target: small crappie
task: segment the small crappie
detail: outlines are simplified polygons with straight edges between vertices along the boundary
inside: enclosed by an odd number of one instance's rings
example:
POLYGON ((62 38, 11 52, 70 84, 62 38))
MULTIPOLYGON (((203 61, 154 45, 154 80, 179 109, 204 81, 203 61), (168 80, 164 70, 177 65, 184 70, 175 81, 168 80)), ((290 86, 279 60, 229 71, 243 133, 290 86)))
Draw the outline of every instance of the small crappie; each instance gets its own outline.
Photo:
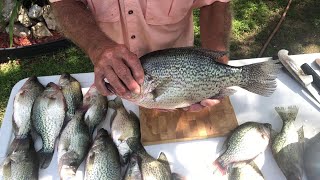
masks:
POLYGON ((247 122, 237 127, 231 135, 226 141, 226 151, 221 154, 214 162, 215 170, 220 170, 224 175, 229 167, 235 167, 238 162, 246 162, 250 161, 256 157, 260 154, 265 151, 269 143, 271 127, 271 124, 265 123, 265 124, 254 122, 247 122))
POLYGON ((125 173, 124 180, 142 180, 142 174, 140 169, 138 155, 136 154, 132 154, 129 161, 128 166, 125 173))
POLYGON ((311 138, 307 143, 304 154, 304 160, 305 172, 308 178, 308 180, 319 180, 320 178, 320 133, 318 133, 318 134, 311 138))
POLYGON ((62 88, 62 91, 65 98, 66 99, 67 107, 66 118, 65 116, 66 121, 64 122, 67 122, 71 120, 74 115, 77 108, 78 108, 82 105, 83 97, 83 96, 80 83, 73 77, 68 73, 63 73, 65 74, 62 74, 59 80, 59 84, 62 88))
POLYGON ((44 91, 36 100, 33 106, 32 115, 32 121, 33 127, 36 131, 41 137, 42 141, 42 149, 38 152, 40 164, 40 168, 44 169, 48 167, 51 161, 54 152, 56 139, 59 135, 62 128, 66 112, 66 104, 65 99, 61 90, 60 87, 52 82, 50 82, 46 87, 44 91))
POLYGON ((14 99, 13 106, 13 118, 12 122, 14 134, 15 134, 15 138, 19 139, 20 138, 26 138, 30 132, 31 130, 31 116, 32 108, 33 104, 36 99, 44 90, 44 88, 42 84, 38 81, 37 77, 33 76, 28 79, 21 88, 16 95, 14 99))
POLYGON ((111 136, 118 149, 121 156, 121 160, 123 163, 127 163, 129 155, 132 152, 126 143, 127 139, 132 138, 137 138, 139 141, 141 136, 140 133, 140 126, 138 117, 131 111, 130 110, 129 114, 123 105, 121 98, 117 97, 114 101, 109 101, 109 107, 115 109, 115 110, 110 119, 111 136))
POLYGON ((141 93, 137 95, 133 95, 129 100, 140 106, 148 108, 169 109, 182 108, 209 98, 216 97, 223 97, 233 94, 234 90, 226 88, 233 86, 239 86, 249 91, 260 95, 267 96, 271 95, 276 90, 276 75, 281 66, 272 61, 263 62, 239 67, 234 67, 216 62, 218 58, 226 54, 225 52, 218 52, 199 48, 189 47, 173 48, 155 51, 147 54, 140 58, 145 74, 144 82, 141 88, 141 93))
POLYGON ((87 180, 119 180, 122 178, 121 174, 121 170, 119 154, 117 149, 111 138, 109 136, 107 131, 101 128, 98 132, 93 144, 89 152, 86 160, 85 169, 85 175, 84 179, 87 180))
POLYGON ((131 138, 127 140, 128 145, 132 151, 133 153, 130 155, 138 157, 136 159, 138 162, 139 167, 143 178, 143 180, 169 180, 174 179, 172 174, 171 171, 170 166, 165 154, 162 151, 157 159, 154 158, 150 155, 149 155, 140 142, 141 141, 136 138, 131 138))
POLYGON ((100 94, 95 85, 92 85, 89 89, 87 93, 85 95, 83 101, 83 105, 87 110, 87 112, 85 114, 85 122, 89 128, 89 132, 92 134, 93 133, 96 126, 100 124, 105 118, 107 113, 108 101, 107 97, 104 96, 100 94))
POLYGON ((89 134, 89 130, 87 126, 84 121, 84 112, 78 109, 72 119, 68 123, 62 132, 59 140, 58 151, 58 155, 60 179, 66 179, 72 177, 74 177, 78 168, 87 154, 89 150, 91 143, 91 135, 89 134))
POLYGON ((264 180, 264 177, 262 173, 258 167, 254 162, 254 161, 249 162, 251 163, 241 166, 243 167, 238 167, 232 168, 230 173, 228 176, 228 180, 264 180))
POLYGON ((292 180, 301 180, 303 176, 303 131, 302 127, 297 133, 294 123, 298 113, 298 106, 289 106, 288 108, 282 107, 276 107, 275 109, 281 118, 283 122, 283 126, 280 133, 274 136, 272 140, 272 147, 271 147, 273 155, 279 167, 282 171, 286 178, 292 180))
POLYGON ((11 151, 5 160, 2 165, 3 171, 3 176, 4 180, 38 180, 39 164, 37 157, 37 156, 31 136, 27 136, 26 138, 22 139, 17 139, 15 142, 17 143, 16 148, 11 151))

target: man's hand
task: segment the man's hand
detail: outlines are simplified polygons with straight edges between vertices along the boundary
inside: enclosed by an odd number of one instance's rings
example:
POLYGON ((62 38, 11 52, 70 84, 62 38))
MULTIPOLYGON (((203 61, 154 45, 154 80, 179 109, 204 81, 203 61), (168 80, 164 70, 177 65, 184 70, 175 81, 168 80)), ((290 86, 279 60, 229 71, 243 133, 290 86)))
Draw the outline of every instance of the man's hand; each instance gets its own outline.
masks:
POLYGON ((90 56, 90 58, 93 58, 94 66, 95 80, 95 84, 102 95, 106 96, 114 93, 122 97, 126 98, 130 97, 131 92, 138 94, 140 93, 140 86, 143 82, 144 77, 144 73, 140 61, 136 55, 131 52, 123 45, 115 45, 114 47, 110 48, 103 49, 102 52, 93 51, 90 56), (105 79, 110 83, 106 85, 105 79))

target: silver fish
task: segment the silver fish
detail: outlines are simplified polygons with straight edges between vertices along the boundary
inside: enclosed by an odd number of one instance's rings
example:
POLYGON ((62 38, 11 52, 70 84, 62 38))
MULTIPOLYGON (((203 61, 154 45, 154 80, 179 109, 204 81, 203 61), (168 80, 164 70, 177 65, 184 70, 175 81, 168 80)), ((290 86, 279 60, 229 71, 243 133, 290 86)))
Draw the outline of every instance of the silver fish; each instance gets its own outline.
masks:
POLYGON ((88 152, 90 147, 91 135, 89 134, 89 130, 87 126, 84 121, 84 112, 81 110, 77 110, 75 114, 72 119, 71 119, 63 130, 61 134, 58 147, 59 161, 59 165, 60 179, 67 179, 71 177, 74 177, 78 168, 88 152))
POLYGON ((105 118, 107 113, 108 102, 107 97, 101 95, 94 84, 89 89, 87 93, 85 95, 83 101, 83 108, 86 108, 87 110, 85 114, 85 122, 89 128, 89 132, 92 134, 93 133, 96 126, 100 124, 105 118))
POLYGON ((84 179, 87 180, 120 180, 121 178, 121 169, 119 156, 118 151, 115 145, 112 140, 109 136, 107 131, 103 129, 100 129, 89 152, 86 160, 85 169, 85 175, 84 179))
POLYGON ((283 122, 283 126, 280 133, 276 134, 272 139, 272 152, 275 159, 279 167, 285 175, 287 179, 294 180, 301 180, 303 176, 303 131, 302 127, 299 131, 296 131, 294 123, 298 113, 298 106, 289 106, 288 108, 282 107, 276 107, 275 109, 281 118, 283 122))
POLYGON ((222 64, 216 61, 220 57, 227 53, 191 47, 184 47, 182 48, 173 48, 155 51, 142 56, 140 59, 145 72, 145 77, 143 85, 141 87, 141 93, 137 95, 133 95, 129 100, 140 106, 148 108, 169 109, 182 108, 201 101, 208 98, 229 96, 236 91, 228 88, 232 86, 239 86, 249 91, 260 95, 267 96, 271 95, 276 90, 276 76, 281 66, 272 61, 270 61, 237 67, 222 64))
POLYGON ((228 176, 228 180, 251 180, 249 179, 256 180, 264 180, 264 177, 262 173, 258 167, 254 162, 255 161, 251 161, 250 163, 245 165, 241 167, 237 167, 232 169, 230 174, 228 176))
POLYGON ((38 180, 39 173, 39 163, 37 157, 37 156, 31 136, 27 136, 26 138, 22 139, 17 139, 16 143, 19 144, 15 147, 16 148, 11 150, 11 151, 5 160, 2 165, 3 169, 3 176, 4 180, 38 180))
POLYGON ((265 124, 254 122, 247 122, 242 124, 234 130, 230 137, 226 140, 226 147, 227 147, 226 151, 221 154, 214 162, 214 171, 219 170, 223 174, 225 174, 229 168, 237 166, 237 163, 243 164, 243 162, 249 162, 260 154, 265 151, 269 143, 270 138, 271 124, 265 123, 265 124))
POLYGON ((139 141, 141 136, 140 133, 140 126, 138 117, 131 111, 130 110, 129 114, 123 105, 121 98, 117 97, 114 101, 109 101, 109 107, 115 109, 115 111, 112 116, 110 120, 111 134, 112 138, 118 149, 121 156, 121 162, 125 164, 128 160, 129 154, 132 152, 128 146, 126 142, 129 138, 137 138, 139 141))
POLYGON ((32 111, 32 121, 33 127, 36 131, 41 137, 43 142, 42 149, 38 152, 40 164, 40 168, 44 169, 48 167, 51 161, 54 152, 56 139, 59 135, 62 128, 66 112, 66 108, 67 108, 64 96, 59 86, 51 82, 47 86, 43 93, 38 97, 34 103, 32 111))
POLYGON ((305 171, 308 178, 308 180, 319 180, 320 178, 320 133, 318 133, 318 134, 311 138, 307 143, 304 154, 304 161, 305 171))
POLYGON ((76 109, 80 107, 82 105, 83 97, 83 96, 80 83, 73 77, 68 73, 63 73, 65 74, 62 74, 59 80, 59 84, 62 88, 62 91, 64 96, 66 100, 67 106, 67 110, 65 120, 66 118, 65 122, 67 122, 71 120, 75 113, 76 109))
POLYGON ((15 134, 15 138, 19 139, 20 138, 26 138, 30 132, 31 130, 31 116, 32 108, 33 104, 36 99, 44 90, 44 88, 42 84, 38 81, 37 77, 33 76, 28 79, 21 88, 16 95, 14 99, 13 106, 13 118, 12 122, 14 134, 15 134))
MULTIPOLYGON (((170 166, 166 156, 162 151, 157 159, 156 159, 149 155, 140 142, 140 140, 136 138, 129 138, 127 141, 128 146, 129 146, 133 153, 130 155, 136 157, 137 162, 140 169, 141 175, 143 180, 166 180, 177 179, 181 178, 177 174, 171 172, 170 166)), ((134 171, 137 173, 137 177, 139 177, 139 171, 134 171)))

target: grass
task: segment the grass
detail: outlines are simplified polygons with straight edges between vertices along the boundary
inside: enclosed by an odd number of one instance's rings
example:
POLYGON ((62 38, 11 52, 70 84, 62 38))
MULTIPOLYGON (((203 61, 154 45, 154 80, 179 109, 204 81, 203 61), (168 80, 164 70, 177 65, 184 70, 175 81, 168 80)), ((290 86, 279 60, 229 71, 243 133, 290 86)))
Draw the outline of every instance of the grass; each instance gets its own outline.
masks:
MULTIPOLYGON (((263 45, 278 22, 288 1, 278 0, 232 0, 233 14, 233 20, 232 37, 230 41, 230 58, 234 59, 253 58, 257 57, 263 45)), ((70 48, 51 55, 45 55, 32 58, 16 60, 12 60, 6 63, 0 64, 0 123, 2 121, 7 103, 12 88, 19 80, 33 75, 40 76, 60 74, 64 72, 75 73, 93 72, 93 67, 88 57, 83 54, 82 51, 75 47, 70 48)), ((288 49, 290 54, 296 54, 320 52, 320 0, 306 0, 302 1, 294 0, 288 12, 285 20, 278 32, 272 40, 263 55, 265 57, 273 56, 282 48, 288 49)), ((200 46, 199 11, 195 9, 194 13, 195 45, 200 46)))

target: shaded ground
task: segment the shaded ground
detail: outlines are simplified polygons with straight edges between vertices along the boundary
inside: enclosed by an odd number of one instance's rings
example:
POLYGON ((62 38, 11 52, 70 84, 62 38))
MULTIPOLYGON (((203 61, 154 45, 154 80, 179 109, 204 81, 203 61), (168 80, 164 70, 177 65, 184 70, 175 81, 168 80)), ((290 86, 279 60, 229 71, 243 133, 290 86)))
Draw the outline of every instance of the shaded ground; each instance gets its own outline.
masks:
MULTIPOLYGON (((230 41, 230 53, 231 59, 253 58, 257 57, 263 45, 278 22, 284 9, 288 1, 278 0, 232 0, 234 18, 233 22, 232 37, 230 41)), ((89 59, 78 49, 73 47, 55 54, 46 56, 41 56, 29 59, 13 60, 6 63, 0 64, 0 124, 3 118, 6 105, 12 88, 19 80, 33 75, 40 76, 60 74, 64 72, 75 73, 93 72, 93 67, 89 59)), ((320 52, 320 0, 305 0, 302 2, 297 0, 293 0, 290 9, 284 22, 276 35, 271 42, 263 55, 265 57, 273 56, 282 48, 288 49, 290 54, 296 54, 320 52)), ((195 44, 200 45, 199 36, 198 17, 199 11, 195 11, 195 44)))

